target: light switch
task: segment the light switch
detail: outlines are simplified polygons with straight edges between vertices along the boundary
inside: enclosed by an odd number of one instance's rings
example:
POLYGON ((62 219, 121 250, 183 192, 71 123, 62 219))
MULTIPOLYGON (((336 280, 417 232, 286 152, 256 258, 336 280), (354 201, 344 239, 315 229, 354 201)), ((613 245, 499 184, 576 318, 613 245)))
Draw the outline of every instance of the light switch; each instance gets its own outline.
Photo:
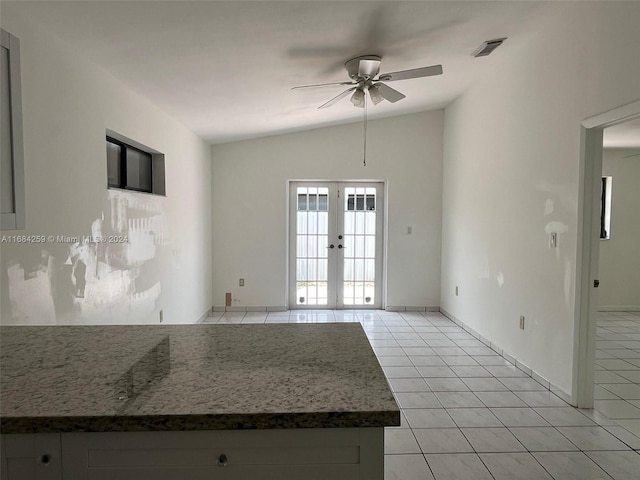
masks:
POLYGON ((550 240, 549 240, 551 249, 552 248, 556 248, 557 246, 557 233, 555 232, 551 232, 550 236, 550 240))

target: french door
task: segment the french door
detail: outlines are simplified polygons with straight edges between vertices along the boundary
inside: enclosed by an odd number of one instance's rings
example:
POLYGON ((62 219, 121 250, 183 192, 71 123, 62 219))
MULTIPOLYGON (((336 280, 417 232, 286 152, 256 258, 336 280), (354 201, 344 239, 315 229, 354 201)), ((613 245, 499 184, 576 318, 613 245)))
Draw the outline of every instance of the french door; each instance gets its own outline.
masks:
POLYGON ((317 182, 291 182, 290 187, 290 270, 289 308, 309 308, 313 309, 372 308, 382 308, 382 251, 384 201, 383 196, 383 183, 317 182))

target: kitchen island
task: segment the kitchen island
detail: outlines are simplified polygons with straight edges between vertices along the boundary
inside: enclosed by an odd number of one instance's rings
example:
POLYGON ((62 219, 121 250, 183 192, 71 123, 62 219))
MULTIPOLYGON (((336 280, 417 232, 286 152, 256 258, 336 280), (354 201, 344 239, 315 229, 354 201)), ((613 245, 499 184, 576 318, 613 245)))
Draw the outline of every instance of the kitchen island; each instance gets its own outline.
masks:
POLYGON ((360 324, 354 323, 316 324, 35 327, 4 327, 0 328, 1 382, 2 477, 11 480, 26 478, 53 478, 78 479, 188 479, 211 478, 236 479, 383 479, 383 426, 399 425, 399 411, 383 373, 360 324))

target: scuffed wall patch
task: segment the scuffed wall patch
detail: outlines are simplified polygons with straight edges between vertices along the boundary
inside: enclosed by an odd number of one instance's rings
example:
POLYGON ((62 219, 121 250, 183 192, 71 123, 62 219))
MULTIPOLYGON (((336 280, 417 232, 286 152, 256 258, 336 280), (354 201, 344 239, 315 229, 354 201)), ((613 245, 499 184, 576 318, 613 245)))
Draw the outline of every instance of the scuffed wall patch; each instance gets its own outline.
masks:
POLYGON ((553 200, 551 199, 547 199, 545 203, 544 213, 545 217, 553 213, 555 209, 555 204, 553 200))
POLYGON ((166 216, 161 207, 161 199, 152 196, 108 189, 102 211, 92 223, 86 227, 86 233, 71 235, 60 233, 43 235, 42 242, 3 246, 2 257, 2 323, 17 325, 137 323, 146 322, 159 307, 158 302, 162 293, 162 271, 160 258, 164 255, 172 260, 168 263, 176 268, 180 263, 168 232, 166 216))

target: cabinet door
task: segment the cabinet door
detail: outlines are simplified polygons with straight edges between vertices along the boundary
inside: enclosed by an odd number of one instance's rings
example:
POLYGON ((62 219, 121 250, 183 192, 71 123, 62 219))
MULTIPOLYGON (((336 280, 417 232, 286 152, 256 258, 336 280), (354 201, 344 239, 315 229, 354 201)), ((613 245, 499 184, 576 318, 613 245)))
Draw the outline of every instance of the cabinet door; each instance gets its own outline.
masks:
POLYGON ((3 480, 62 480, 60 434, 8 434, 1 436, 2 443, 1 464, 1 476, 3 480))

